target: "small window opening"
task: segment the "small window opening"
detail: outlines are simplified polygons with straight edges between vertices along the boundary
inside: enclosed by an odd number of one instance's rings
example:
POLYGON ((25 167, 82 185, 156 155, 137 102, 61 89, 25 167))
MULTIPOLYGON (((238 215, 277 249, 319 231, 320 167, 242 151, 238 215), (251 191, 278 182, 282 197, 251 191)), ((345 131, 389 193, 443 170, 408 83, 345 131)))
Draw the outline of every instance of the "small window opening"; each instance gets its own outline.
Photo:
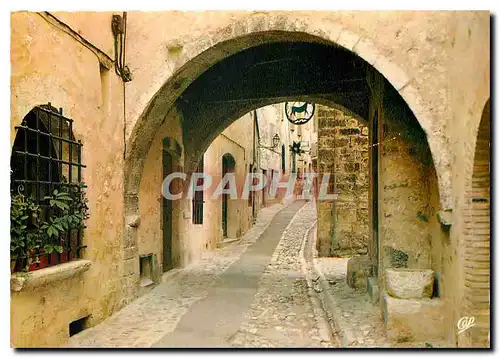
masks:
POLYGON ((433 286, 433 293, 432 297, 435 298, 439 298, 440 296, 440 289, 439 285, 440 279, 440 274, 439 272, 435 272, 435 274, 433 286))
POLYGON ((153 254, 147 254, 149 255, 144 255, 140 257, 140 283, 141 287, 148 286, 154 283, 153 278, 153 254))
POLYGON ((79 333, 89 327, 87 323, 90 316, 86 316, 86 317, 81 318, 70 323, 69 326, 69 333, 70 337, 74 335, 79 333))

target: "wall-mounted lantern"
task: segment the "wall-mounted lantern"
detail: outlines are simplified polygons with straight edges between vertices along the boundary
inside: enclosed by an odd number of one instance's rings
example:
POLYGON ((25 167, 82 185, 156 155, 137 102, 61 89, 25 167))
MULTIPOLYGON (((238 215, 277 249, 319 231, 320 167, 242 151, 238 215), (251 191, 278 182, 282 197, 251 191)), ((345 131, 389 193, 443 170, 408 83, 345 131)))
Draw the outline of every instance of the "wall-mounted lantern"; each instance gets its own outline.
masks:
POLYGON ((279 146, 280 142, 280 138, 278 133, 276 133, 273 138, 273 148, 275 148, 279 146))
POLYGON ((273 136, 272 141, 272 146, 268 147, 269 146, 265 146, 259 143, 258 147, 263 148, 267 149, 272 150, 276 149, 279 145, 281 141, 280 137, 278 133, 277 133, 273 136))

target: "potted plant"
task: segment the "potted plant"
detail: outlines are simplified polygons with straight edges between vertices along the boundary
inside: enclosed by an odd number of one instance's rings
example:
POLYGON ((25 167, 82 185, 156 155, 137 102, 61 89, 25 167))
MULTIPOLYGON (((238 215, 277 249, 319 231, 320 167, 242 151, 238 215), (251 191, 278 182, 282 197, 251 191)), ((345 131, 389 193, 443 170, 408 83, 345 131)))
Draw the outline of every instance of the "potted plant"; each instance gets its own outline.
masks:
POLYGON ((24 270, 30 263, 30 258, 39 248, 41 244, 41 238, 39 230, 39 226, 41 210, 40 206, 36 204, 32 198, 19 192, 11 197, 11 229, 10 227, 11 240, 10 251, 11 249, 11 272, 24 270))
POLYGON ((49 261, 60 263, 73 259, 73 252, 64 251, 64 243, 78 230, 84 228, 84 222, 88 217, 88 209, 85 191, 85 185, 82 183, 72 187, 73 191, 70 195, 70 188, 65 186, 54 190, 51 195, 46 196, 42 199, 48 204, 47 209, 48 216, 46 220, 42 220, 42 210, 31 197, 25 196, 21 193, 12 196, 11 215, 11 272, 20 271, 31 271, 50 266, 49 261))

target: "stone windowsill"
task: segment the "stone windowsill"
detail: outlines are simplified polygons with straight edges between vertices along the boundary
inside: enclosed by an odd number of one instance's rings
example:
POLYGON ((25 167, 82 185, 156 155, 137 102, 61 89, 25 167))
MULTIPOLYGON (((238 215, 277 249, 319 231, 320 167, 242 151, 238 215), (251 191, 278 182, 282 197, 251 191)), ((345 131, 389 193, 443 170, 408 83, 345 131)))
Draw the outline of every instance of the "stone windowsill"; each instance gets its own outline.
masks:
POLYGON ((91 261, 87 260, 75 260, 72 261, 45 268, 27 273, 15 273, 11 275, 11 291, 19 292, 19 291, 32 289, 47 284, 74 277, 88 270, 91 265, 91 261))

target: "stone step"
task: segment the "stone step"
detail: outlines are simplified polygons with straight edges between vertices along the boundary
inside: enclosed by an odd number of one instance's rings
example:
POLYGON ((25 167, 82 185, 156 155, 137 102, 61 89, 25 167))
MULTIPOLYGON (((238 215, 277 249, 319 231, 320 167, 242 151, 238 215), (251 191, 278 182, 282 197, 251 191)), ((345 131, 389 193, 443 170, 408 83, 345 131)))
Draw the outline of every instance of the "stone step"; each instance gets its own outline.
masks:
POLYGON ((445 307, 444 302, 438 298, 408 299, 400 299, 392 297, 385 293, 383 297, 383 315, 387 338, 393 342, 416 342, 445 341, 447 329, 445 318, 445 307))

